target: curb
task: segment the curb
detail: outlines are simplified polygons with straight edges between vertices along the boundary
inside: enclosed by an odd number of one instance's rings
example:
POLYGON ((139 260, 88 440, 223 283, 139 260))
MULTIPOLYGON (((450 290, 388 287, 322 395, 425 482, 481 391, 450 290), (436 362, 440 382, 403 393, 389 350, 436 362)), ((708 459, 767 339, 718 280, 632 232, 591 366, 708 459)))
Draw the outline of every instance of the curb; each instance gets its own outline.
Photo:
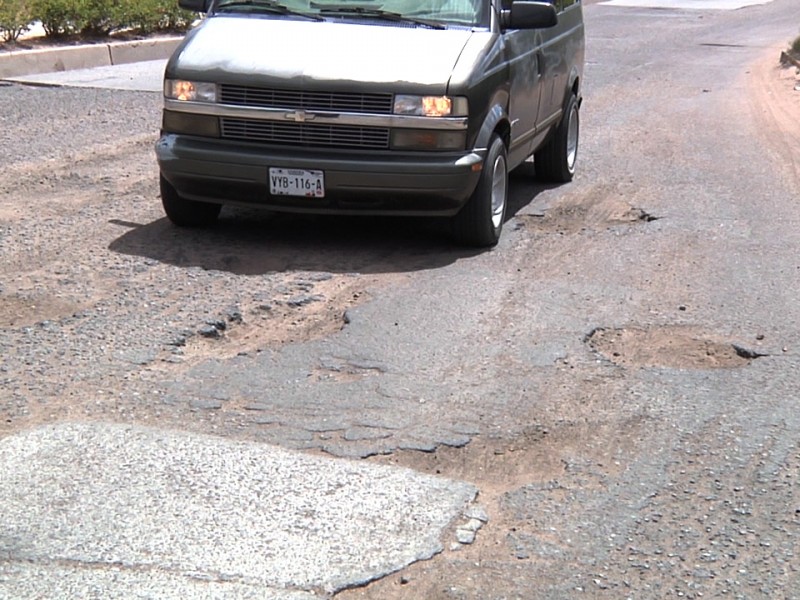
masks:
POLYGON ((0 79, 29 75, 124 64, 136 62, 164 59, 168 58, 183 38, 179 37, 169 37, 140 40, 41 49, 0 52, 0 79))

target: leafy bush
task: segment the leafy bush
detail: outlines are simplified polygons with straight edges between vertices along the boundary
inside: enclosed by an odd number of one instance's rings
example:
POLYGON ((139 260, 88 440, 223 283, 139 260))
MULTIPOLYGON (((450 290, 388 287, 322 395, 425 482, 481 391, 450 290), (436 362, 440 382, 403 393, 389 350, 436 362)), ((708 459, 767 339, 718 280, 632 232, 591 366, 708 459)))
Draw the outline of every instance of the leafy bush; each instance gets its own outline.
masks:
POLYGON ((7 42, 15 41, 19 36, 27 30, 29 25, 33 20, 32 14, 24 0, 0 0, 0 40, 7 42))
POLYGON ((122 2, 110 0, 76 0, 80 19, 76 24, 78 29, 82 34, 94 37, 106 36, 114 31, 127 26, 126 16, 129 11, 127 6, 129 2, 122 2))
POLYGON ((79 9, 78 0, 34 0, 32 10, 35 17, 40 20, 47 36, 52 37, 58 37, 76 32, 80 26, 81 18, 79 9))
POLYGON ((131 2, 131 11, 130 26, 143 33, 151 33, 157 31, 181 31, 186 30, 196 17, 195 13, 179 8, 177 0, 140 0, 131 2))
POLYGON ((791 50, 795 57, 800 57, 800 37, 797 37, 793 42, 791 46, 791 50))
MULTIPOLYGON (((40 19, 46 33, 50 38, 79 33, 91 37, 104 37, 117 31, 130 29, 143 33, 151 33, 159 31, 184 31, 196 17, 195 13, 180 9, 176 0, 33 0, 32 10, 33 20, 40 19)), ((24 3, 24 0, 0 0, 0 3, 9 2, 24 3)))

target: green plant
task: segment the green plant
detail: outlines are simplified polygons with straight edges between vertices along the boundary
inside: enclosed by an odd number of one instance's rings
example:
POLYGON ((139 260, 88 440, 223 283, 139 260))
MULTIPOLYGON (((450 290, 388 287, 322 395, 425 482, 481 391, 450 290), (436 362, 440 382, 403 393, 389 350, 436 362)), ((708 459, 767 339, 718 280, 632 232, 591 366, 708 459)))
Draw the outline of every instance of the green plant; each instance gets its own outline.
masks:
POLYGON ((11 42, 17 40, 20 35, 28 30, 30 24, 34 19, 30 11, 28 6, 24 0, 0 0, 0 39, 4 42, 11 42))
POLYGON ((794 57, 800 57, 800 37, 797 37, 792 43, 790 48, 792 53, 796 56, 794 57))
POLYGON ((130 26, 143 33, 151 33, 157 31, 181 31, 187 29, 197 16, 195 13, 179 8, 176 0, 140 0, 132 4, 132 11, 130 20, 130 26))
POLYGON ((40 20, 47 37, 59 37, 78 33, 90 37, 104 37, 121 30, 132 29, 145 34, 161 31, 185 31, 198 15, 179 8, 177 0, 31 0, 0 0, 0 41, 14 41, 33 21, 40 20))
POLYGON ((48 37, 57 37, 73 33, 79 30, 81 19, 79 6, 77 0, 34 0, 32 10, 35 17, 40 20, 45 32, 48 37))
POLYGON ((105 37, 114 31, 128 26, 128 19, 130 2, 115 0, 76 0, 80 17, 78 28, 82 34, 95 37, 105 37))
POLYGON ((186 31, 198 17, 197 13, 179 8, 176 2, 172 2, 168 0, 160 0, 160 4, 164 7, 161 20, 161 29, 175 31, 186 31))

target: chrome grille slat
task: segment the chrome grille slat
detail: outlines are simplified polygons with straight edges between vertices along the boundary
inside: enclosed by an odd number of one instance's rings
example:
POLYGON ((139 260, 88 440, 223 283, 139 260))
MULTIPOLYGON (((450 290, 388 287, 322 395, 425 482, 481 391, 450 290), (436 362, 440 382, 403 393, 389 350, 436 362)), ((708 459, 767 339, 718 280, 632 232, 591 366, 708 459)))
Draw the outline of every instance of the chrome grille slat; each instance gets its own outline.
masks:
POLYGON ((223 104, 239 106, 263 108, 276 108, 290 110, 349 112, 373 114, 391 114, 393 107, 393 96, 389 93, 359 93, 282 90, 225 84, 220 85, 220 99, 223 104))
POLYGON ((307 146, 343 148, 389 149, 389 128, 301 123, 284 123, 258 120, 231 118, 223 118, 221 121, 223 138, 259 143, 301 147, 307 146))

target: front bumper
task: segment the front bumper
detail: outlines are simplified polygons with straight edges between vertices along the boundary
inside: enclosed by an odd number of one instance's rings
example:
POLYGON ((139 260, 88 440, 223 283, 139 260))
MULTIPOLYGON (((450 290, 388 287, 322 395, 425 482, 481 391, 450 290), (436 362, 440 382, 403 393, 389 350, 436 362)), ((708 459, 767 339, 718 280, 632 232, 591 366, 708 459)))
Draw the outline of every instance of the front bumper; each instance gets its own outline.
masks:
POLYGON ((352 213, 382 215, 395 214, 411 215, 448 216, 456 214, 474 191, 479 178, 485 152, 439 153, 362 152, 323 150, 313 152, 305 149, 271 149, 253 144, 167 133, 162 135, 155 147, 161 175, 186 199, 226 204, 255 205, 279 211, 315 213, 352 213), (270 167, 324 171, 325 198, 278 196, 269 194, 268 171, 270 167))

